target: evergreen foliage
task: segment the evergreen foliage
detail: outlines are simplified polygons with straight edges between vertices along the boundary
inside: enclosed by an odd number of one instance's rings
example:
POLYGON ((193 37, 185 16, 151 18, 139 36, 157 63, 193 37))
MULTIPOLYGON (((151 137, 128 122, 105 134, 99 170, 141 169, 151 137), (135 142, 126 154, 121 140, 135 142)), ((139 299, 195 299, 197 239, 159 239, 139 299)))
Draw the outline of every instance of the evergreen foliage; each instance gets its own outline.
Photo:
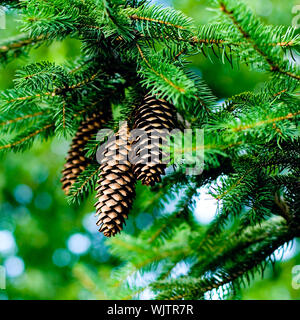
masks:
MULTIPOLYGON (((16 73, 15 88, 0 92, 0 127, 1 133, 0 152, 19 152, 30 148, 36 139, 44 141, 56 135, 72 138, 83 121, 96 110, 106 112, 109 107, 114 111, 114 121, 106 122, 106 127, 116 129, 116 122, 129 118, 136 105, 149 93, 173 104, 187 127, 204 129, 204 146, 205 164, 203 173, 198 176, 186 176, 179 165, 151 189, 153 199, 147 209, 160 211, 166 201, 179 192, 181 195, 174 212, 158 216, 154 224, 136 237, 124 233, 109 240, 112 252, 126 263, 111 277, 120 298, 133 298, 149 286, 157 299, 198 299, 209 298, 209 293, 216 289, 222 292, 222 298, 235 296, 241 286, 249 281, 256 270, 263 272, 266 263, 273 262, 273 252, 300 235, 300 190, 299 179, 300 157, 299 130, 299 88, 300 72, 294 56, 298 54, 300 39, 295 29, 265 25, 241 1, 227 0, 211 0, 216 19, 210 24, 196 27, 190 18, 175 10, 149 4, 143 0, 63 0, 40 1, 23 0, 19 1, 0 1, 4 5, 21 11, 23 24, 18 37, 0 42, 0 63, 4 65, 42 45, 70 37, 81 40, 81 56, 69 65, 59 65, 49 62, 35 63, 22 68, 16 73), (239 63, 246 63, 251 69, 267 73, 268 81, 256 92, 243 92, 220 103, 203 80, 189 69, 188 58, 196 54, 209 58, 213 55, 234 67, 239 63), (199 226, 193 217, 194 201, 201 187, 209 188, 210 193, 219 203, 217 216, 208 227, 199 226), (147 283, 132 286, 133 279, 153 270, 159 275, 147 283), (188 271, 182 276, 172 276, 174 269, 183 263, 188 271)), ((81 202, 94 191, 99 172, 99 164, 95 161, 79 174, 69 193, 69 202, 81 202)), ((95 151, 101 142, 91 139, 84 150, 87 156, 95 155, 95 151)), ((140 199, 132 204, 138 208, 140 199)))

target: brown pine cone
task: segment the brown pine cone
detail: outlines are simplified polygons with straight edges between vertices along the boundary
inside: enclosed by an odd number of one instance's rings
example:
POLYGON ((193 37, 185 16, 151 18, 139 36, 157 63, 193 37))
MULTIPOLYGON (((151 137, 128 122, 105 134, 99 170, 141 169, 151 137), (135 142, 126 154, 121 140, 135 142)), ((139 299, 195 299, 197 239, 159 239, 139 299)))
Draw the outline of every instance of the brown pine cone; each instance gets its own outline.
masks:
POLYGON ((156 183, 161 181, 161 175, 165 174, 166 164, 161 162, 165 155, 160 146, 167 144, 167 136, 166 134, 176 127, 177 121, 175 107, 171 104, 164 100, 148 95, 144 99, 141 105, 135 108, 134 113, 134 117, 135 121, 133 129, 140 129, 145 133, 133 138, 132 150, 132 154, 131 158, 134 165, 133 170, 134 174, 137 179, 142 181, 143 184, 152 186, 156 183))
POLYGON ((96 211, 99 216, 99 219, 97 223, 100 227, 99 231, 103 233, 106 237, 114 236, 121 231, 130 211, 135 194, 135 179, 132 170, 132 166, 128 159, 130 148, 129 135, 129 131, 126 124, 121 126, 120 130, 105 144, 101 160, 99 179, 96 188, 97 194, 96 211))
POLYGON ((84 149, 88 141, 100 130, 107 119, 102 112, 93 113, 93 114, 81 123, 75 136, 72 141, 64 167, 62 174, 63 176, 61 180, 62 188, 67 195, 71 187, 76 180, 79 174, 90 164, 92 160, 85 157, 84 154, 84 149))

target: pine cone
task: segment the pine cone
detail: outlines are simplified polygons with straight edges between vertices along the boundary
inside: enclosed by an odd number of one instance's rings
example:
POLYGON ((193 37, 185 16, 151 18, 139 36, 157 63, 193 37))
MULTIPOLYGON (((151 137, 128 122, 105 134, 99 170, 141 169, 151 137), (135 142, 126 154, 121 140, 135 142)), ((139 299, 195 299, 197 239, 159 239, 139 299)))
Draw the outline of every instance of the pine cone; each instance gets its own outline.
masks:
POLYGON ((98 200, 95 206, 99 219, 97 223, 100 227, 99 231, 103 233, 106 237, 114 236, 121 231, 130 211, 135 194, 135 179, 132 170, 132 166, 128 159, 130 149, 129 132, 127 125, 123 125, 120 129, 105 145, 101 161, 99 178, 96 189, 97 193, 96 197, 98 200))
POLYGON ((84 156, 84 148, 87 142, 100 130, 102 126, 106 121, 106 119, 103 112, 98 112, 93 114, 81 123, 75 136, 72 141, 71 146, 66 159, 66 164, 64 165, 63 176, 61 180, 62 188, 67 195, 71 187, 76 180, 78 176, 92 161, 84 156))
POLYGON ((161 175, 166 173, 165 172, 166 165, 161 162, 165 155, 160 146, 167 144, 167 137, 165 133, 175 128, 177 123, 175 107, 171 104, 162 99, 158 99, 152 96, 146 96, 140 106, 136 107, 134 114, 135 123, 133 129, 141 129, 145 133, 133 138, 132 150, 132 154, 131 158, 134 165, 133 170, 136 179, 141 180, 143 184, 152 186, 156 183, 161 181, 161 175))

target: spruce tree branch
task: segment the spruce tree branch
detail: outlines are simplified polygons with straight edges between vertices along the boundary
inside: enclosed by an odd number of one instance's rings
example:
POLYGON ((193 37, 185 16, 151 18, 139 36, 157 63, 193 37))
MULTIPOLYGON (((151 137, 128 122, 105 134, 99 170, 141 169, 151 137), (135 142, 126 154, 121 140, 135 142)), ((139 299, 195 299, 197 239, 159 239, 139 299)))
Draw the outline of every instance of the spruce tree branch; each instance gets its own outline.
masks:
POLYGON ((125 251, 138 253, 142 256, 147 256, 147 253, 153 251, 153 253, 150 257, 145 259, 141 261, 134 262, 135 271, 134 269, 131 274, 132 274, 137 270, 139 270, 146 266, 159 261, 172 257, 177 256, 181 256, 182 258, 188 255, 190 251, 189 248, 178 248, 175 250, 165 249, 167 250, 161 250, 158 248, 154 250, 150 250, 150 247, 141 247, 137 245, 131 244, 131 243, 118 238, 113 238, 112 241, 113 245, 118 247, 119 248, 124 248, 125 251))
MULTIPOLYGON (((188 43, 192 45, 198 44, 211 45, 224 45, 237 47, 241 45, 241 42, 235 42, 223 39, 211 38, 200 38, 194 34, 190 30, 190 36, 185 38, 181 36, 181 37, 175 35, 171 37, 167 35, 159 35, 150 37, 142 33, 135 30, 135 38, 138 39, 151 40, 155 39, 162 40, 166 40, 182 42, 188 43)), ((283 48, 292 47, 296 45, 294 41, 289 41, 279 42, 273 43, 269 43, 269 45, 274 47, 278 46, 283 48)), ((101 26, 85 25, 80 25, 80 27, 83 27, 91 29, 100 30, 103 28, 101 26)), ((125 39, 120 35, 115 38, 116 41, 125 41, 125 39)))
POLYGON ((280 244, 274 248, 267 250, 260 260, 255 261, 255 263, 249 264, 247 267, 245 266, 239 270, 235 271, 235 273, 233 274, 229 274, 222 279, 223 280, 218 280, 207 285, 205 285, 205 282, 202 286, 201 279, 198 284, 197 282, 198 289, 186 290, 187 292, 179 295, 173 296, 170 297, 169 300, 181 300, 187 297, 188 296, 193 295, 198 296, 200 292, 201 294, 205 293, 214 289, 217 289, 229 283, 231 283, 242 276, 253 268, 258 264, 263 261, 274 251, 283 244, 287 242, 285 240, 283 243, 281 241, 280 244))
POLYGON ((170 227, 170 224, 171 226, 174 220, 175 220, 184 214, 184 209, 182 209, 174 215, 165 223, 161 225, 161 226, 153 235, 148 241, 149 244, 153 243, 160 235, 164 230, 165 229, 170 227))
MULTIPOLYGON (((191 152, 196 151, 203 150, 203 149, 207 151, 210 150, 217 150, 215 149, 223 150, 223 151, 234 147, 242 145, 244 141, 239 141, 237 142, 224 145, 220 144, 213 144, 201 145, 189 148, 190 147, 186 147, 185 150, 185 152, 191 152)), ((181 154, 182 152, 181 146, 180 148, 174 148, 174 153, 177 154, 181 154)))
MULTIPOLYGON (((235 265, 231 265, 215 275, 218 277, 199 278, 190 288, 188 282, 185 286, 184 282, 180 283, 180 287, 182 287, 181 294, 172 295, 166 299, 175 300, 183 299, 187 297, 196 296, 212 290, 217 289, 228 283, 232 283, 247 274, 257 266, 266 261, 271 256, 274 251, 286 243, 290 241, 299 234, 299 225, 297 229, 287 225, 283 226, 281 232, 277 227, 276 232, 280 235, 274 240, 267 241, 263 248, 259 253, 253 252, 253 254, 247 255, 243 261, 235 265)), ((160 282, 158 283, 154 283, 153 287, 158 290, 164 290, 166 284, 160 282)), ((269 236, 261 238, 261 234, 257 236, 263 241, 273 236, 272 232, 269 236)), ((176 286, 178 285, 176 283, 169 285, 176 286)))
POLYGON ((275 97, 280 95, 288 91, 288 89, 284 89, 274 94, 275 97))
POLYGON ((165 251, 161 253, 156 253, 158 254, 154 257, 152 257, 136 265, 137 269, 141 269, 141 268, 150 264, 154 262, 162 260, 167 258, 176 256, 180 256, 179 260, 181 260, 185 258, 189 253, 190 252, 187 247, 183 249, 174 250, 166 251, 165 251))
POLYGON ((144 54, 139 45, 137 44, 136 44, 139 53, 141 57, 149 68, 158 76, 162 78, 163 80, 174 88, 178 91, 182 93, 185 93, 185 89, 183 88, 181 88, 174 84, 171 80, 167 78, 162 74, 161 74, 157 71, 153 69, 153 68, 149 62, 144 55, 144 54))
POLYGON ((21 139, 12 143, 7 144, 2 146, 0 146, 0 150, 7 149, 14 147, 30 139, 35 136, 36 136, 41 133, 54 126, 53 122, 52 124, 48 124, 25 137, 24 137, 21 139))
MULTIPOLYGON (((264 125, 273 123, 273 127, 272 128, 282 135, 282 133, 275 123, 278 122, 292 119, 300 115, 300 111, 293 113, 288 113, 287 115, 264 120, 251 124, 247 125, 240 125, 234 128, 227 128, 226 131, 239 132, 241 132, 254 128, 264 125)), ((237 146, 244 145, 242 144, 246 142, 244 140, 228 144, 210 144, 198 145, 194 147, 190 148, 185 148, 186 152, 190 152, 202 150, 204 149, 205 151, 214 150, 220 150, 224 151, 232 148, 237 146)), ((180 154, 181 152, 179 147, 179 149, 175 148, 174 151, 175 154, 180 154)))
MULTIPOLYGON (((247 99, 247 96, 248 92, 243 92, 245 93, 242 93, 232 97, 226 101, 225 102, 225 108, 224 110, 231 112, 235 111, 238 106, 240 106, 239 100, 237 101, 236 102, 236 98, 240 98, 240 96, 245 95, 245 99, 247 99)), ((288 92, 289 88, 285 88, 275 93, 272 92, 272 94, 271 98, 275 98, 287 92, 288 92)), ((245 102, 247 101, 242 101, 245 102)))
POLYGON ((290 40, 292 41, 286 41, 274 43, 271 43, 270 45, 275 47, 277 46, 286 48, 287 47, 293 47, 295 45, 294 41, 290 40))
POLYGON ((0 126, 3 126, 18 122, 26 119, 33 118, 43 115, 46 113, 50 112, 48 111, 40 111, 42 112, 37 112, 33 114, 31 114, 25 115, 21 117, 17 117, 17 118, 5 121, 4 120, 1 124, 0 122, 0 126))
POLYGON ((220 2, 220 10, 226 14, 231 20, 236 27, 247 42, 250 43, 256 52, 265 59, 265 61, 269 64, 271 73, 272 72, 278 72, 284 75, 288 76, 297 80, 300 80, 300 76, 288 71, 281 69, 276 62, 275 62, 261 49, 251 37, 242 27, 238 21, 236 19, 233 11, 229 11, 226 6, 223 2, 220 2))
POLYGON ((270 241, 275 238, 288 228, 289 223, 286 218, 282 219, 277 216, 252 226, 241 225, 242 229, 238 228, 230 232, 226 230, 218 234, 215 234, 213 238, 208 239, 200 246, 196 246, 196 250, 200 252, 201 251, 200 257, 198 261, 192 268, 192 274, 199 275, 204 275, 208 272, 216 272, 223 264, 235 262, 237 258, 245 256, 250 251, 254 248, 260 247, 266 241, 270 241), (209 248, 213 246, 214 248, 214 254, 212 257, 209 248), (226 246, 224 246, 224 239, 226 239, 226 246))
POLYGON ((217 196, 216 197, 217 200, 221 200, 222 199, 230 192, 242 183, 245 178, 252 172, 255 170, 257 170, 257 167, 252 167, 244 174, 232 185, 226 191, 221 194, 217 196))
MULTIPOLYGON (((50 110, 44 110, 46 111, 41 111, 34 113, 30 114, 26 114, 26 115, 7 120, 0 123, 0 127, 23 121, 24 120, 36 118, 50 113, 50 110)), ((83 109, 80 111, 74 114, 74 118, 75 118, 87 112, 92 109, 94 109, 92 108, 100 102, 98 101, 96 101, 83 109)))
POLYGON ((89 183, 95 176, 100 171, 100 167, 98 168, 94 171, 92 173, 88 178, 84 180, 82 184, 81 184, 79 188, 76 189, 76 191, 70 193, 70 199, 72 198, 76 198, 89 183))
POLYGON ((169 22, 161 20, 154 19, 147 17, 145 17, 139 16, 135 14, 128 17, 133 20, 147 21, 163 25, 171 26, 172 27, 183 30, 186 30, 186 28, 180 25, 175 25, 169 22))
POLYGON ((273 123, 286 120, 291 119, 299 115, 300 113, 300 111, 299 111, 295 113, 290 113, 284 116, 278 117, 271 119, 260 121, 256 123, 243 126, 239 126, 235 128, 231 129, 233 130, 231 131, 238 132, 254 128, 255 127, 260 126, 266 124, 273 123))
POLYGON ((57 88, 52 91, 39 94, 32 95, 20 97, 7 101, 7 103, 14 103, 12 102, 27 100, 35 98, 39 98, 45 96, 49 96, 54 97, 65 93, 68 91, 74 90, 86 85, 90 82, 94 81, 100 72, 100 70, 90 77, 71 86, 65 86, 61 88, 57 88))
POLYGON ((182 50, 180 51, 175 55, 173 60, 175 61, 178 60, 181 55, 185 53, 185 50, 182 50))
MULTIPOLYGON (((183 196, 178 203, 174 212, 170 215, 161 218, 157 221, 149 231, 152 235, 147 242, 151 244, 160 236, 164 233, 168 231, 167 228, 173 227, 183 222, 188 220, 189 215, 190 211, 190 208, 193 204, 194 197, 198 192, 198 188, 202 185, 202 181, 199 180, 194 182, 187 185, 183 196), (157 229, 156 227, 157 225, 161 226, 157 229), (151 230, 153 227, 154 233, 151 230)), ((146 236, 148 239, 148 232, 146 236)))
POLYGON ((14 41, 16 42, 8 43, 10 44, 0 46, 0 55, 9 51, 12 50, 20 49, 27 46, 33 45, 37 43, 48 39, 46 37, 42 35, 35 38, 30 38, 14 41))
MULTIPOLYGON (((192 45, 199 44, 210 45, 214 44, 216 45, 220 44, 225 45, 229 45, 236 46, 240 45, 239 43, 235 43, 227 40, 210 38, 200 38, 195 35, 191 32, 190 37, 185 38, 174 35, 176 36, 171 37, 167 35, 155 35, 152 37, 150 37, 136 30, 135 31, 134 37, 138 40, 139 39, 148 41, 151 40, 155 39, 160 40, 167 40, 188 43, 192 45)), ((83 27, 97 30, 101 30, 103 28, 100 26, 84 25, 80 26, 83 27)), ((115 38, 116 41, 120 41, 121 42, 126 40, 120 35, 115 38)), ((276 44, 269 44, 274 46, 278 44, 276 44)))
MULTIPOLYGON (((235 43, 230 41, 221 39, 205 38, 200 38, 195 35, 194 35, 191 33, 190 37, 187 38, 179 37, 174 36, 174 37, 165 36, 161 35, 157 37, 157 39, 170 40, 175 40, 179 42, 183 42, 188 43, 192 45, 198 44, 211 45, 215 44, 216 45, 227 45, 238 46, 239 44, 240 43, 235 43)), ((140 34, 140 36, 150 40, 151 38, 144 35, 140 34)))
MULTIPOLYGON (((233 42, 228 40, 222 39, 204 38, 200 38, 195 35, 194 35, 189 38, 185 38, 181 37, 176 38, 177 41, 187 42, 191 44, 207 44, 205 45, 214 44, 218 44, 234 46, 238 47, 243 43, 239 42, 233 42)), ((275 46, 284 47, 291 47, 295 45, 293 41, 289 41, 287 42, 269 43, 270 46, 277 47, 275 46)), ((168 39, 168 37, 165 38, 168 39)))

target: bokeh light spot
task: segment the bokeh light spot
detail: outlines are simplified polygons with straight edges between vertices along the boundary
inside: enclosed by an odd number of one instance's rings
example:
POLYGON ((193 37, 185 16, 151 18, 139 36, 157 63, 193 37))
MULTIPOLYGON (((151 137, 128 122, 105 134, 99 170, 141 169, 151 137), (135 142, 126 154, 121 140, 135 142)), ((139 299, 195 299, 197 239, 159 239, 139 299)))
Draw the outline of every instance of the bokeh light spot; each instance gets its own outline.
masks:
POLYGON ((71 256, 70 252, 69 252, 65 249, 57 249, 53 254, 52 259, 54 264, 58 266, 59 267, 64 267, 70 264, 71 260, 71 256))
POLYGON ((93 233, 98 233, 98 231, 99 227, 96 225, 97 219, 97 217, 95 217, 95 212, 92 213, 88 214, 83 218, 83 219, 82 223, 84 227, 88 232, 93 233))
POLYGON ((15 256, 10 256, 12 257, 8 257, 4 262, 4 266, 6 270, 6 274, 8 278, 9 277, 13 278, 22 275, 25 269, 25 265, 23 260, 19 257, 15 256))
POLYGON ((85 235, 80 233, 76 233, 71 236, 70 237, 67 242, 67 246, 69 250, 70 251, 75 254, 80 255, 81 255, 87 252, 89 249, 91 245, 91 241, 88 236, 85 235))
POLYGON ((14 191, 14 196, 17 202, 18 202, 21 204, 28 204, 31 202, 33 195, 32 189, 29 186, 25 185, 22 184, 17 186, 14 191))
POLYGON ((1 230, 0 233, 0 253, 5 255, 8 254, 12 254, 14 251, 16 247, 16 245, 15 240, 13 235, 10 231, 6 230, 1 230))
POLYGON ((198 195, 194 197, 196 205, 195 206, 194 215, 197 221, 201 223, 202 224, 209 224, 214 218, 216 214, 217 208, 218 203, 216 199, 211 196, 206 188, 201 188, 197 191, 200 191, 198 195))

